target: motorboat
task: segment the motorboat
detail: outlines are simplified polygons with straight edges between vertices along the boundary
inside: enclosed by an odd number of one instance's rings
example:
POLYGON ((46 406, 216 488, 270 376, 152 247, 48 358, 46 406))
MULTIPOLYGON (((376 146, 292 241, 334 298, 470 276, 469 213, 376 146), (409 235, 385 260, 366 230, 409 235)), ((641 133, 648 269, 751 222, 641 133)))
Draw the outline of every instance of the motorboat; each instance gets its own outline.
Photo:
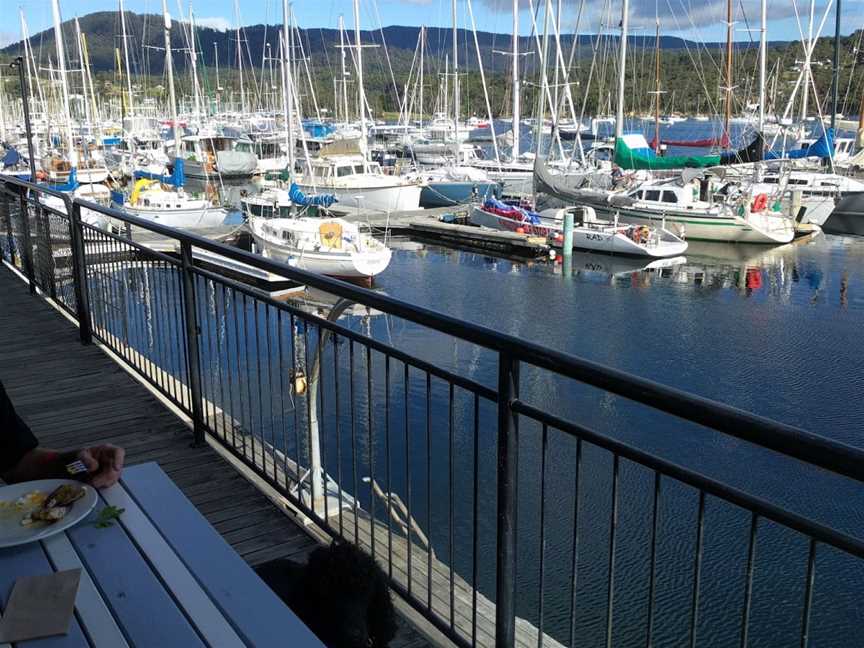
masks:
POLYGON ((687 250, 687 242, 663 227, 655 225, 623 225, 615 221, 600 220, 594 209, 586 206, 580 206, 546 210, 538 213, 516 206, 509 205, 496 200, 490 200, 473 209, 470 217, 473 224, 502 230, 541 236, 547 238, 553 246, 561 247, 564 242, 564 224, 566 215, 572 214, 574 222, 573 229, 573 249, 645 257, 678 257, 687 250))
POLYGON ((296 183, 303 192, 312 195, 324 192, 334 195, 342 208, 361 208, 385 212, 409 211, 418 209, 423 185, 421 181, 404 177, 383 174, 379 163, 367 161, 362 155, 340 154, 327 155, 308 161, 306 173, 296 179, 296 183))
POLYGON ((367 234, 360 231, 358 225, 339 218, 304 217, 272 218, 250 217, 249 226, 257 248, 263 256, 274 259, 304 270, 334 277, 355 280, 360 279, 370 283, 373 277, 384 271, 390 263, 392 252, 384 243, 367 234))
POLYGON ((218 135, 190 135, 182 138, 183 146, 182 156, 185 162, 185 172, 188 177, 199 178, 209 178, 216 175, 226 178, 238 178, 249 177, 256 172, 258 161, 253 149, 253 142, 245 140, 240 140, 234 137, 218 135))

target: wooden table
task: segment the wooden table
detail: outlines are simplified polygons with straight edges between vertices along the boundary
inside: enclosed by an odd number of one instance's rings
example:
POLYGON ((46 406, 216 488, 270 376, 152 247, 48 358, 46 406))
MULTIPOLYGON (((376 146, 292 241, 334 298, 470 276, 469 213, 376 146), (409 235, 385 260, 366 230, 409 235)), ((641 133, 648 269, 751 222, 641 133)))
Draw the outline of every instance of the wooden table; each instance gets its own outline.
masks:
POLYGON ((223 539, 154 462, 126 468, 121 483, 100 492, 100 500, 92 514, 76 526, 43 541, 0 550, 0 605, 4 607, 16 578, 82 568, 74 615, 68 634, 15 644, 23 648, 70 648, 146 646, 174 648, 254 646, 259 647, 323 648, 323 644, 269 588, 223 539), (109 504, 126 510, 118 522, 107 528, 96 528, 92 523, 101 508, 109 504))

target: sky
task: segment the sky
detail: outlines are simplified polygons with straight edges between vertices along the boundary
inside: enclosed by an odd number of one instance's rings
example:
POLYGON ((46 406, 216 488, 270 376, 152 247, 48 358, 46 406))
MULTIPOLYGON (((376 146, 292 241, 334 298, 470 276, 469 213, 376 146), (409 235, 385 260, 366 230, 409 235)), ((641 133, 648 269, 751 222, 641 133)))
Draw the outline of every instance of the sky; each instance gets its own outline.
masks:
MULTIPOLYGON (((706 41, 726 40, 726 0, 630 0, 631 34, 654 34, 656 17, 660 20, 661 33, 706 41)), ((361 28, 372 29, 387 25, 441 26, 448 27, 452 25, 450 0, 361 0, 361 28)), ((563 2, 561 23, 562 31, 572 31, 578 27, 581 33, 616 30, 620 20, 621 0, 550 0, 555 4, 563 2)), ((808 32, 809 0, 797 0, 798 18, 795 0, 767 0, 768 36, 769 40, 795 40, 808 32)), ((339 13, 344 14, 347 24, 353 24, 352 0, 295 0, 292 5, 300 27, 335 27, 339 13)), ((512 0, 471 0, 477 29, 510 34, 512 22, 512 0)), ((235 26, 234 0, 198 0, 192 2, 197 24, 223 29, 235 26)), ((239 0, 240 24, 275 23, 281 21, 281 0, 239 0)), ((747 30, 759 28, 759 0, 733 0, 735 13, 735 40, 758 40, 759 34, 747 30)), ((50 0, 0 0, 2 8, 15 6, 23 8, 32 35, 52 25, 50 0)), ((117 10, 117 0, 59 0, 63 20, 100 10, 117 10)), ((842 0, 841 32, 846 35, 864 26, 864 0, 842 0)), ((816 33, 827 5, 830 11, 822 31, 825 36, 834 35, 834 0, 817 0, 814 27, 816 33)), ((0 26, 0 45, 20 40, 16 21, 6 12, 0 26)), ((126 9, 140 13, 161 13, 161 0, 125 0, 126 9)), ((540 0, 520 0, 520 34, 531 34, 531 6, 540 0)), ((457 11, 460 27, 470 27, 467 0, 458 0, 457 11)), ((169 10, 175 18, 179 15, 178 2, 182 2, 184 14, 189 12, 189 0, 168 0, 169 10)))

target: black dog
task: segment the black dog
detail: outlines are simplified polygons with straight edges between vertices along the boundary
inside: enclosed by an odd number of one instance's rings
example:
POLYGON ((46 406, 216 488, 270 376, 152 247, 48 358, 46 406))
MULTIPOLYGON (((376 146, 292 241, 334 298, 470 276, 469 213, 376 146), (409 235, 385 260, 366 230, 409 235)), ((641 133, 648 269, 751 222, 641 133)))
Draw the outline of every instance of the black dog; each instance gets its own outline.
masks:
POLYGON ((322 547, 313 551, 306 565, 282 559, 260 565, 254 569, 258 574, 325 644, 332 648, 386 648, 396 632, 395 615, 385 574, 372 558, 354 545, 337 542, 328 547, 322 547))

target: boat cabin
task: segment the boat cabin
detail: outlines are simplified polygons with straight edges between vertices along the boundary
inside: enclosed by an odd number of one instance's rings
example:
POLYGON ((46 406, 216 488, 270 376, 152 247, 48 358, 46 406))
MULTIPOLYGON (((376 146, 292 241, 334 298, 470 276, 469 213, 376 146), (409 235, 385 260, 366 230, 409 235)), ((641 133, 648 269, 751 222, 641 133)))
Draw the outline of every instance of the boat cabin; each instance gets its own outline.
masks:
POLYGON ((630 192, 628 196, 640 202, 645 203, 647 207, 677 209, 693 208, 695 203, 699 198, 699 190, 692 185, 683 186, 672 184, 658 184, 642 185, 630 192))
POLYGON ((364 162, 362 156, 349 156, 351 157, 330 158, 326 157, 313 160, 311 165, 313 177, 317 180, 327 181, 355 175, 383 175, 379 162, 366 162, 364 167, 364 162))

